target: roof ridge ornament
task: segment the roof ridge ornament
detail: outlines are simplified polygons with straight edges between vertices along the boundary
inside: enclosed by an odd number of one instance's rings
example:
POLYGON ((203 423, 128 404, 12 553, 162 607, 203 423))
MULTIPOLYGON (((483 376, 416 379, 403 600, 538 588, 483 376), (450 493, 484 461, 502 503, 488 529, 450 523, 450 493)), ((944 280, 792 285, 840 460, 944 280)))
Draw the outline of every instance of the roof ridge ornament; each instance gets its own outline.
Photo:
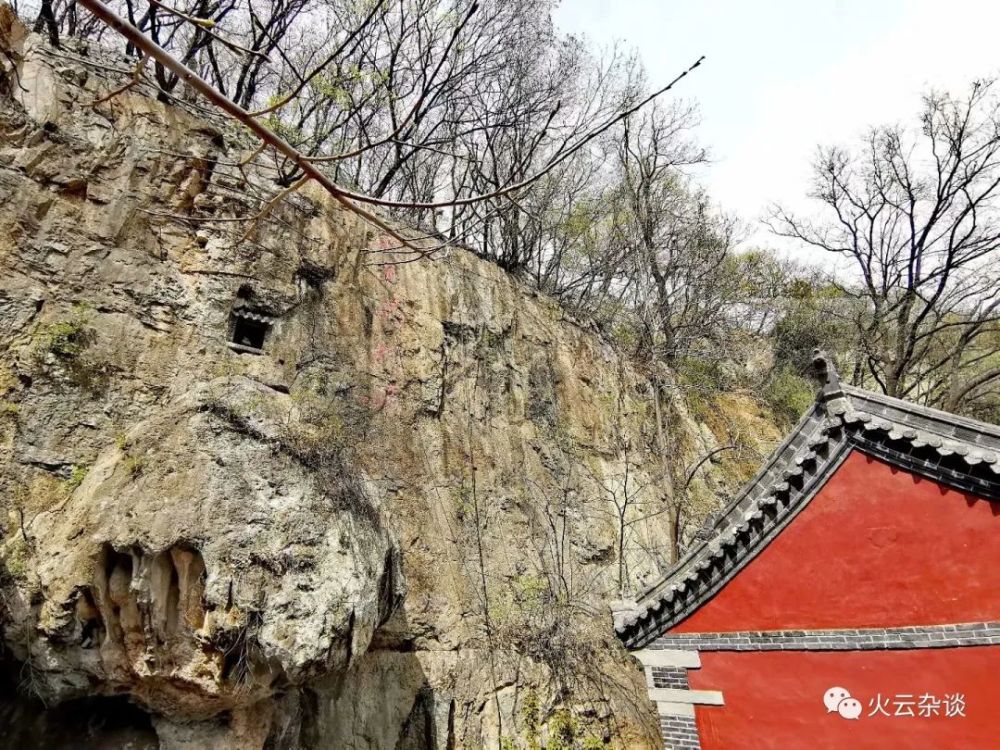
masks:
POLYGON ((812 365, 813 375, 820 383, 821 389, 817 396, 817 400, 824 403, 839 398, 844 398, 845 395, 841 387, 840 378, 833 361, 822 349, 816 347, 813 351, 812 365))

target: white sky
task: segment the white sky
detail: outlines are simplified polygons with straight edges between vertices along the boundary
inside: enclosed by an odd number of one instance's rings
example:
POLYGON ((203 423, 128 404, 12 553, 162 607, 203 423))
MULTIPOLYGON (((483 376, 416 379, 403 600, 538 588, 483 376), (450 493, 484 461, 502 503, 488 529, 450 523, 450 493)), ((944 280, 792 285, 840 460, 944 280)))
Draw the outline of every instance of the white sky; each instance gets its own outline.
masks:
MULTIPOLYGON (((562 31, 584 35, 600 47, 619 39, 638 49, 647 68, 652 87, 669 80, 704 53, 707 61, 680 85, 676 95, 699 102, 702 121, 696 136, 709 149, 714 162, 701 178, 717 201, 749 222, 757 220, 773 200, 803 212, 811 208, 804 195, 808 185, 809 166, 817 144, 852 143, 871 124, 912 122, 920 107, 920 94, 928 85, 960 92, 975 78, 990 75, 1000 70, 1000 2, 981 0, 688 0, 679 3, 668 0, 563 0, 555 18, 562 31)), ((750 242, 780 246, 769 234, 757 230, 750 242)))

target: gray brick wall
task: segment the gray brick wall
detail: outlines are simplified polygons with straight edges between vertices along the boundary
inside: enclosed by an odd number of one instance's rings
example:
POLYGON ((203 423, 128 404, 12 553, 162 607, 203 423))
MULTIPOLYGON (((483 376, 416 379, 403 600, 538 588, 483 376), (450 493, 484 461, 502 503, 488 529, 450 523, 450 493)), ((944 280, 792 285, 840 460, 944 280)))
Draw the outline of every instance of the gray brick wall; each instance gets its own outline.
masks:
POLYGON ((700 750, 700 742, 694 717, 668 716, 660 716, 660 723, 661 734, 664 742, 664 750, 700 750))
POLYGON ((833 651, 842 650, 874 650, 959 647, 966 646, 1000 645, 1000 622, 982 622, 964 624, 876 629, 758 631, 742 631, 723 633, 683 633, 663 635, 649 645, 650 649, 683 649, 703 651, 754 651, 799 650, 833 651))
POLYGON ((683 667, 651 667, 654 688, 666 688, 689 689, 687 673, 687 669, 683 667))

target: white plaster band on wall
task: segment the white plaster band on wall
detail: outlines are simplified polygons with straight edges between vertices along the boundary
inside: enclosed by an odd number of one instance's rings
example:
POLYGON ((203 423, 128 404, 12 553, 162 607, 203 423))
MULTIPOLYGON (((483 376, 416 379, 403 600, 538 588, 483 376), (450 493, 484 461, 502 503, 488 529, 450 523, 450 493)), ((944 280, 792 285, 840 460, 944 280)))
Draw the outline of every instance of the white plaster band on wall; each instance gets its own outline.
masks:
POLYGON ((656 701, 657 708, 659 716, 676 716, 694 718, 695 714, 694 704, 664 701, 656 701))
POLYGON ((643 649, 631 652, 644 667, 671 667, 700 668, 700 654, 695 650, 661 649, 643 649))
POLYGON ((723 695, 722 691, 706 690, 687 690, 676 688, 653 688, 649 690, 649 697, 655 702, 682 703, 701 705, 724 705, 723 695))

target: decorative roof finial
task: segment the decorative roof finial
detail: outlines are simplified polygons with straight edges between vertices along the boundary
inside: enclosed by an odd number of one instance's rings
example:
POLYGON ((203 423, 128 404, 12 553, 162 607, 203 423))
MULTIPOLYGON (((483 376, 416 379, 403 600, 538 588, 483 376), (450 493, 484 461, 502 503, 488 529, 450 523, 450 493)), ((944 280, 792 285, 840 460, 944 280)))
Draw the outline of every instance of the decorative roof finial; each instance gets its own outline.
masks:
POLYGON ((843 395, 840 385, 840 377, 832 360, 821 348, 814 348, 812 361, 814 377, 819 381, 822 387, 819 396, 820 401, 826 401, 843 395))

